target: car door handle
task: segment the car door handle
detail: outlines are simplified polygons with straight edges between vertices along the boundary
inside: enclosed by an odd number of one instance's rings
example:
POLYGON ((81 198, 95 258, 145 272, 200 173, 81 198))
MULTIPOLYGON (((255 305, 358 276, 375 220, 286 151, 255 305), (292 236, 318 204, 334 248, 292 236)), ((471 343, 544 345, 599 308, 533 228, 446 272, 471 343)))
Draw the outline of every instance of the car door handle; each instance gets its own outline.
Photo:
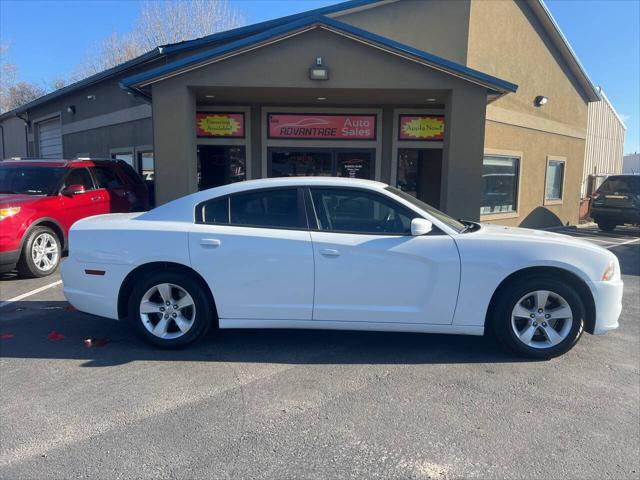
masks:
POLYGON ((217 248, 221 245, 221 241, 217 239, 203 238, 205 239, 200 239, 200 245, 207 247, 217 248))
POLYGON ((340 253, 338 250, 334 249, 321 249, 320 252, 321 255, 331 257, 336 257, 340 255, 340 253))
POLYGON ((97 201, 101 199, 101 197, 99 196, 93 196, 95 197, 91 197, 91 201, 97 201))

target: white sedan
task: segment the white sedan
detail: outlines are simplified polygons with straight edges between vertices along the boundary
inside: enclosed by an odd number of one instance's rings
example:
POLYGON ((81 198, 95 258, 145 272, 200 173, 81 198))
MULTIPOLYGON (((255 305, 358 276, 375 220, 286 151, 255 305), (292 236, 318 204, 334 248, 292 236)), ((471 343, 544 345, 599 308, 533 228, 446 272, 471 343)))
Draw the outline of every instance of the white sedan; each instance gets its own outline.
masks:
POLYGON ((113 319, 129 319, 147 340, 161 347, 181 347, 203 337, 210 328, 293 328, 390 331, 482 335, 491 329, 508 348, 527 357, 548 358, 565 353, 575 345, 584 330, 595 335, 618 327, 623 288, 618 261, 610 251, 564 235, 539 231, 458 221, 394 187, 372 181, 314 177, 246 181, 195 193, 144 213, 102 215, 78 221, 71 230, 69 259, 61 266, 65 296, 78 310, 113 319))

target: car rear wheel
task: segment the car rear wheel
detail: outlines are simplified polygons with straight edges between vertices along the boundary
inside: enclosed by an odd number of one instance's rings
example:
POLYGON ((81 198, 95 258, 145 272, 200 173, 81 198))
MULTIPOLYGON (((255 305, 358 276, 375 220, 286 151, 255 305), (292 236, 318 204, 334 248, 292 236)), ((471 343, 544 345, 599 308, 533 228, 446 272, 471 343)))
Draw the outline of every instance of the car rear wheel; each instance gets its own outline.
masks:
POLYGON ((569 283, 550 277, 538 277, 516 282, 503 290, 497 299, 493 324, 496 335, 506 347, 518 354, 529 358, 542 359, 552 358, 566 353, 577 343, 583 331, 585 312, 584 304, 575 289, 569 283))
POLYGON ((43 277, 52 274, 60 264, 61 250, 60 242, 55 232, 47 227, 35 227, 28 235, 24 243, 20 258, 17 265, 17 268, 20 275, 26 277, 43 277))
POLYGON ((598 221, 597 224, 599 229, 606 232, 610 232, 614 230, 617 226, 615 222, 607 221, 598 221))
POLYGON ((200 283, 187 275, 176 272, 150 274, 137 283, 130 297, 128 306, 129 318, 135 325, 140 334, 150 343, 163 348, 180 348, 192 343, 204 336, 210 328, 212 321, 212 312, 209 304, 208 297, 200 283))

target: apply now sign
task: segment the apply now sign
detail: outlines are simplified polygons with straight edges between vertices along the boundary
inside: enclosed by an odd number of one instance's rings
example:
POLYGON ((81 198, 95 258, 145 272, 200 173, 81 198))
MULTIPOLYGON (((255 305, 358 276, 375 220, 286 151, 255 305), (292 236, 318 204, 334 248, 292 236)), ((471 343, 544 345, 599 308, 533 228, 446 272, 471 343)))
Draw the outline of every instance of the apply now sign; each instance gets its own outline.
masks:
POLYGON ((376 140, 376 115, 301 114, 269 114, 268 119, 269 131, 269 138, 292 139, 327 139, 350 140, 376 140))
POLYGON ((400 115, 399 140, 437 141, 444 140, 445 119, 444 115, 400 115))

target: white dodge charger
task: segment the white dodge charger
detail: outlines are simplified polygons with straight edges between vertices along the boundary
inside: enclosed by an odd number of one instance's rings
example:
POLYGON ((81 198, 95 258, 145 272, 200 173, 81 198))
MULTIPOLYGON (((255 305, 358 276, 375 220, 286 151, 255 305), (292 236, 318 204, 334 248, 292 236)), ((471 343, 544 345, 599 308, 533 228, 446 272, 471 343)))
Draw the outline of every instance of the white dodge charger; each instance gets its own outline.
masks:
POLYGON ((455 220, 398 189, 374 181, 313 177, 246 181, 195 193, 143 213, 102 215, 79 221, 71 228, 69 257, 62 267, 65 296, 78 310, 113 319, 129 319, 147 340, 161 347, 181 347, 203 337, 210 328, 295 328, 391 331, 481 335, 490 330, 515 353, 534 358, 548 358, 568 352, 584 332, 600 334, 618 327, 623 287, 617 258, 609 251, 589 243, 553 233, 455 220))

